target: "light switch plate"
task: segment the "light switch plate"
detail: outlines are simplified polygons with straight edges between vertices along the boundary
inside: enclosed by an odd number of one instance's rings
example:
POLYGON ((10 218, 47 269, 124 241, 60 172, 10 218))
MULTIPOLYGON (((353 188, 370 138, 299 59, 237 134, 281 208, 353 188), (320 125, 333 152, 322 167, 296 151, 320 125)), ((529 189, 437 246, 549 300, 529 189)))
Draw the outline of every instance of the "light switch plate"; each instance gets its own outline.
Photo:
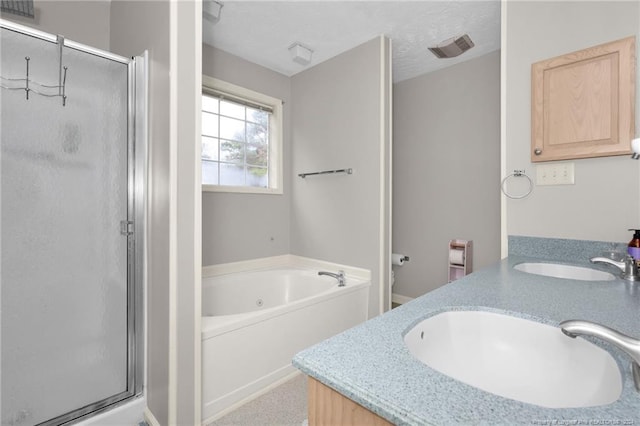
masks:
POLYGON ((536 184, 541 186, 544 185, 571 185, 575 184, 575 167, 573 162, 563 162, 559 163, 538 164, 536 167, 536 184))

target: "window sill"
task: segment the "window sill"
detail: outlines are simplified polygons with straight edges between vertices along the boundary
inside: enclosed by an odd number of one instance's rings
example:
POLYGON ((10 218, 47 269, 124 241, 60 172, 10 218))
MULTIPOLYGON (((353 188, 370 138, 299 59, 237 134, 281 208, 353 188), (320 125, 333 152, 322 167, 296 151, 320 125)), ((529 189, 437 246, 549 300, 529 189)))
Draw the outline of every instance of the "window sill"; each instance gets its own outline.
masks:
POLYGON ((202 184, 202 192, 215 192, 232 193, 253 194, 276 195, 283 195, 283 190, 280 188, 262 188, 254 187, 234 186, 212 185, 202 184))

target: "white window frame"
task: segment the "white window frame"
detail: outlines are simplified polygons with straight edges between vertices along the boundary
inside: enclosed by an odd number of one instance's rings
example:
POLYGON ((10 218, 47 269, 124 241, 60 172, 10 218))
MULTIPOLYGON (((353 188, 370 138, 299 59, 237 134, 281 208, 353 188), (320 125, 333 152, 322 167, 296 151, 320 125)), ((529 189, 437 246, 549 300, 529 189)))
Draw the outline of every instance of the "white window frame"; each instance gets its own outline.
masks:
POLYGON ((269 186, 265 188, 246 186, 213 185, 207 184, 202 184, 202 192, 222 192, 243 193, 283 195, 283 101, 279 99, 211 77, 203 75, 202 79, 203 91, 210 89, 219 92, 223 92, 238 98, 270 107, 274 111, 270 114, 269 155, 269 163, 268 168, 269 182, 269 186))

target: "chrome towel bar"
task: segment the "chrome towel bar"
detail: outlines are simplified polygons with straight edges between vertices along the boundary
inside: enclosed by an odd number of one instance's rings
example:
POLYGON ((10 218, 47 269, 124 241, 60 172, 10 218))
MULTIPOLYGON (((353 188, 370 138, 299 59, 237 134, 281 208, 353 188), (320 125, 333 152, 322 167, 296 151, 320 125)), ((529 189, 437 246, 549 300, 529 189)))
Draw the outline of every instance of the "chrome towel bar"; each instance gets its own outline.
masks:
POLYGON ((317 172, 303 173, 298 174, 298 176, 304 179, 308 176, 316 175, 333 174, 339 173, 352 174, 353 172, 352 168, 349 168, 345 169, 329 170, 317 172))

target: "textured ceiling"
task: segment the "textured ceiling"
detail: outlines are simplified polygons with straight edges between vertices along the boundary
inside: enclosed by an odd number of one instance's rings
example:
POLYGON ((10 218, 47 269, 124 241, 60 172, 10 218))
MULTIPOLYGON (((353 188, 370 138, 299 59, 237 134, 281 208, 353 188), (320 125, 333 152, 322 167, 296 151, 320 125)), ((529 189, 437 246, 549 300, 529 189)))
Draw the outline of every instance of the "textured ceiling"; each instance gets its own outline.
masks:
POLYGON ((283 74, 290 76, 383 34, 392 39, 394 82, 401 81, 486 54, 500 48, 500 1, 432 1, 428 0, 400 1, 266 1, 222 0, 223 6, 218 23, 203 20, 203 42, 230 53, 283 74), (439 59, 426 49, 448 38, 468 33, 476 46, 457 58, 439 59), (312 62, 304 67, 291 59, 288 48, 293 42, 299 42, 313 50, 312 62))

